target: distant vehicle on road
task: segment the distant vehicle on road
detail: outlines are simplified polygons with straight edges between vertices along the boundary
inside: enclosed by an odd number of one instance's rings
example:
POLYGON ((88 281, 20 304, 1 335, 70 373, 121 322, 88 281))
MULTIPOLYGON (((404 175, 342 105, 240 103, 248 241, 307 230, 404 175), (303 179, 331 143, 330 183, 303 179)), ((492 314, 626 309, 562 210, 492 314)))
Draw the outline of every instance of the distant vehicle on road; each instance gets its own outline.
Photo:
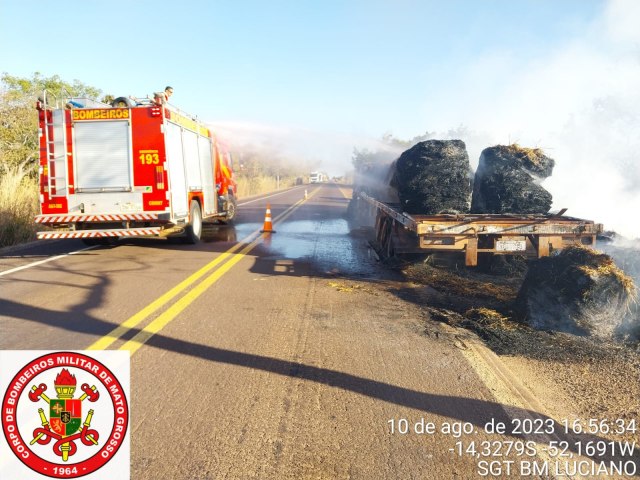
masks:
POLYGON ((319 172, 311 172, 309 176, 309 183, 322 183, 326 181, 326 177, 323 173, 319 172))

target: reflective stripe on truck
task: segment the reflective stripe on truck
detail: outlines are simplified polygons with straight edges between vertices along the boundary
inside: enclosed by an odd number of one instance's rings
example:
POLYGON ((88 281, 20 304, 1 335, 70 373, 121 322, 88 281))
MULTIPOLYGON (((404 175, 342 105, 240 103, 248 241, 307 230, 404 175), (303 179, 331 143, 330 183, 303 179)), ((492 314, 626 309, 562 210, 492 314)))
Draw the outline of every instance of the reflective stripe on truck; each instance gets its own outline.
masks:
POLYGON ((158 227, 153 228, 139 228, 125 229, 103 230, 66 231, 60 232, 37 232, 37 239, 60 239, 83 238, 125 237, 144 236, 158 236, 162 228, 158 227))
POLYGON ((158 220, 158 214, 152 213, 137 213, 133 214, 112 214, 90 215, 40 215, 35 218, 35 223, 61 223, 84 222, 101 222, 124 221, 139 221, 158 220))

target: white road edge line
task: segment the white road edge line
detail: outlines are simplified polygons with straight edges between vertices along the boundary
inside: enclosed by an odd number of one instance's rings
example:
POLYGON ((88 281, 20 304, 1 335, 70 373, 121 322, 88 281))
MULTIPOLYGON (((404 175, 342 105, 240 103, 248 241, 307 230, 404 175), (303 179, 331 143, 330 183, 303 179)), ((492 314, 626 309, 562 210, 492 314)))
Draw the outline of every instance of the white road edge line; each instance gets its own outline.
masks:
POLYGON ((36 266, 72 255, 96 248, 96 246, 90 246, 85 248, 71 252, 65 254, 59 255, 35 262, 31 263, 18 267, 8 270, 0 272, 0 277, 36 266))

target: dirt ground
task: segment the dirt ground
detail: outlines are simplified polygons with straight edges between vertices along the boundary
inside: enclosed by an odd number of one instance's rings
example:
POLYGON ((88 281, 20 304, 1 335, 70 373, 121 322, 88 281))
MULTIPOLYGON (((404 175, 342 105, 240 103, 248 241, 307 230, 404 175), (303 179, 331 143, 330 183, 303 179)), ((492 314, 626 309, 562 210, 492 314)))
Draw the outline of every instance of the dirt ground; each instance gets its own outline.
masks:
MULTIPOLYGON (((512 306, 526 271, 526 263, 502 264, 499 272, 485 272, 449 264, 441 265, 436 259, 391 265, 402 272, 410 286, 404 293, 406 299, 421 305, 425 314, 425 322, 438 321, 475 332, 538 399, 542 399, 551 416, 570 419, 598 419, 634 421, 640 428, 640 342, 610 342, 549 331, 537 331, 515 320, 512 306)), ((624 435, 608 435, 611 440, 637 440, 639 435, 630 432, 624 435)))

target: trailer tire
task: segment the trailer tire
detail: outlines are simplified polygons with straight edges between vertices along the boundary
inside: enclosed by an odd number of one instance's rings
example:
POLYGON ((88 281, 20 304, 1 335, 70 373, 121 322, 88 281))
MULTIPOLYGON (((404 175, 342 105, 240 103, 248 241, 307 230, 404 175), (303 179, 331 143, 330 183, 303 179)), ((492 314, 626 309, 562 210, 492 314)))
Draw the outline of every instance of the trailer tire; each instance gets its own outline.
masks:
POLYGON ((395 257, 396 255, 395 251, 395 247, 392 234, 390 232, 387 242, 386 246, 385 251, 386 258, 390 259, 395 257))
POLYGON ((185 235, 184 239, 187 244, 195 244, 199 242, 202 236, 203 227, 202 214, 199 202, 195 200, 192 200, 190 206, 190 216, 189 214, 190 221, 185 230, 185 235))
POLYGON ((120 108, 131 108, 135 106, 134 102, 129 98, 127 97, 119 97, 114 99, 111 103, 112 108, 113 107, 120 108))

